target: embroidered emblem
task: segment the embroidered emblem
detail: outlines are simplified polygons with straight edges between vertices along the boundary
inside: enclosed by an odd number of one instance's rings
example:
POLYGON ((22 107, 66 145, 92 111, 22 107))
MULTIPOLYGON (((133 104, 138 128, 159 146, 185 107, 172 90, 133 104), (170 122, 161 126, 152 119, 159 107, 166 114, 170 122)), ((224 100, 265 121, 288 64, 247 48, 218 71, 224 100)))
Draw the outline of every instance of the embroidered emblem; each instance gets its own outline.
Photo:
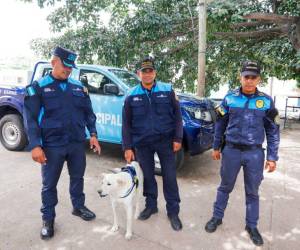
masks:
POLYGON ((142 98, 136 97, 135 98, 134 96, 133 101, 142 101, 142 98))
POLYGON ((44 91, 45 93, 50 92, 54 92, 55 90, 56 89, 48 88, 44 88, 44 91))
POLYGON ((164 98, 168 96, 161 94, 156 97, 160 98, 164 98))
POLYGON ((76 88, 74 88, 73 91, 82 91, 82 89, 78 87, 76 88))
POLYGON ((74 54, 69 54, 68 58, 67 59, 71 61, 75 61, 76 59, 76 55, 74 54))
POLYGON ((264 101, 260 99, 256 101, 256 107, 259 108, 263 108, 264 106, 264 101))
POLYGON ((220 116, 224 116, 226 113, 223 107, 224 106, 219 105, 221 106, 217 106, 215 110, 216 110, 216 111, 220 116))

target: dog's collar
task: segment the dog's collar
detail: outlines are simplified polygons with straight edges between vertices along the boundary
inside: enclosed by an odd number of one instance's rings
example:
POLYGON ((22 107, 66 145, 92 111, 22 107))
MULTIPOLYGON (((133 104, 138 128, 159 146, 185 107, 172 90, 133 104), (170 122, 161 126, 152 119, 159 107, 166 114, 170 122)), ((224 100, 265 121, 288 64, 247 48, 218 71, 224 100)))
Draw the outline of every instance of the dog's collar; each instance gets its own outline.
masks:
POLYGON ((139 184, 135 168, 132 166, 128 165, 125 167, 121 168, 121 171, 126 173, 130 174, 130 175, 132 179, 132 185, 127 191, 124 196, 119 197, 121 198, 125 198, 128 197, 133 190, 136 185, 136 188, 138 188, 138 184, 139 184))

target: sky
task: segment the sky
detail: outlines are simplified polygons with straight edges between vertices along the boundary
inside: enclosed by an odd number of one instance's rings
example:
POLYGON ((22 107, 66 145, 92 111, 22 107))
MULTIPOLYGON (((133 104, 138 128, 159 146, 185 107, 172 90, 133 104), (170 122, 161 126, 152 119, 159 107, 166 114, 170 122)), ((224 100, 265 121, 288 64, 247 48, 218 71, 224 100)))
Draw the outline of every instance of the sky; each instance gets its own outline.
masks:
POLYGON ((21 1, 13 0, 0 0, 0 33, 1 31, 0 40, 0 58, 15 57, 22 56, 29 57, 34 56, 34 52, 30 50, 30 40, 41 37, 42 38, 49 38, 51 35, 48 23, 46 19, 50 13, 52 9, 46 8, 40 9, 37 5, 36 1, 32 1, 35 3, 25 3, 21 1))

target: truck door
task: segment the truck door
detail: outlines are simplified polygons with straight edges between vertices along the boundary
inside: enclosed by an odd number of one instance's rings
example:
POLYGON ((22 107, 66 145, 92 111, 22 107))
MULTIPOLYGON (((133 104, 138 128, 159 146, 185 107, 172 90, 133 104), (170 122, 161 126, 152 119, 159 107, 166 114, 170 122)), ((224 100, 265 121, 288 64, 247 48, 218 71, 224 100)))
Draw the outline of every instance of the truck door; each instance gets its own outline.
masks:
POLYGON ((81 69, 79 78, 85 85, 88 89, 89 93, 92 103, 93 110, 96 115, 97 119, 96 126, 98 134, 98 139, 101 141, 121 144, 122 108, 125 98, 124 94, 116 95, 104 93, 104 85, 109 84, 114 84, 121 88, 114 82, 104 74, 93 70, 81 69))

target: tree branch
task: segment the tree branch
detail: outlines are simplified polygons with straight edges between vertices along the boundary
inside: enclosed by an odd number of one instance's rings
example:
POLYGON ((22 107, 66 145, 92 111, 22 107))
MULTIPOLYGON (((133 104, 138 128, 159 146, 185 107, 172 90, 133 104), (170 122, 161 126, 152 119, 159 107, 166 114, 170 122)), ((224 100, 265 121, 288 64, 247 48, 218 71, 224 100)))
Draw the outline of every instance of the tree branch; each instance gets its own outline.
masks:
POLYGON ((253 38, 271 36, 280 35, 284 34, 281 28, 273 28, 269 29, 265 29, 256 31, 242 32, 219 32, 213 33, 217 36, 225 37, 244 38, 253 38))
POLYGON ((300 17, 291 16, 283 15, 279 15, 271 13, 263 13, 255 12, 257 13, 252 13, 242 16, 246 19, 255 19, 260 20, 271 21, 275 23, 285 23, 289 22, 293 23, 297 21, 300 17))
POLYGON ((189 40, 185 42, 182 42, 181 44, 174 48, 168 50, 168 51, 160 53, 160 56, 165 56, 170 55, 179 51, 183 49, 195 41, 196 40, 189 40))
POLYGON ((249 27, 255 27, 260 25, 273 24, 273 22, 271 21, 267 21, 261 20, 263 21, 255 22, 244 22, 231 24, 230 27, 233 28, 249 27))
POLYGON ((161 38, 155 40, 151 40, 143 41, 141 42, 156 44, 162 43, 178 37, 181 37, 186 35, 190 32, 192 32, 195 30, 191 29, 189 30, 188 30, 184 32, 181 31, 169 34, 169 35, 161 37, 161 38))

